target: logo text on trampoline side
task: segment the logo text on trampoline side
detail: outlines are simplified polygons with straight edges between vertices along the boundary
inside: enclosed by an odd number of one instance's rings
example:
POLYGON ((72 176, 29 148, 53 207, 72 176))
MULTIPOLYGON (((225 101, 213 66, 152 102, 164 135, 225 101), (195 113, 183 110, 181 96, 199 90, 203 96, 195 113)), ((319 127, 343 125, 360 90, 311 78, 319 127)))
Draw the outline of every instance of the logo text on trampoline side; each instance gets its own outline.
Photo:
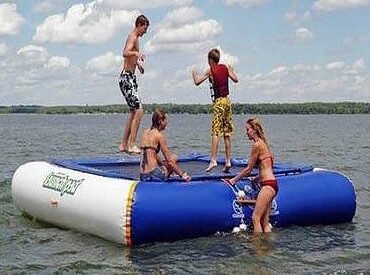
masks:
POLYGON ((45 188, 52 189, 52 190, 59 191, 61 196, 62 196, 66 193, 72 195, 73 195, 84 180, 85 179, 74 179, 63 173, 57 172, 59 173, 51 172, 45 179, 42 186, 45 188))

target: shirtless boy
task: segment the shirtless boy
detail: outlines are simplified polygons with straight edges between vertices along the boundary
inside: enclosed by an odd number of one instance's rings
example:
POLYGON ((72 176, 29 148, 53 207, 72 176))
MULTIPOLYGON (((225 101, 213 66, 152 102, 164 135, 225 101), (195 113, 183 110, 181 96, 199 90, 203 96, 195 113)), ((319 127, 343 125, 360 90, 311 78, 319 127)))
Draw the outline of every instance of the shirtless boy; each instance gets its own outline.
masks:
POLYGON ((138 93, 138 85, 135 73, 137 67, 141 73, 144 73, 144 69, 143 64, 145 56, 139 49, 139 38, 143 36, 146 33, 149 26, 149 20, 144 15, 140 15, 136 19, 134 28, 128 36, 124 47, 123 54, 124 59, 123 66, 119 79, 119 86, 130 110, 130 115, 126 123, 122 140, 119 147, 120 151, 129 153, 140 154, 140 150, 136 144, 136 140, 141 119, 143 115, 143 109, 141 100, 138 93))

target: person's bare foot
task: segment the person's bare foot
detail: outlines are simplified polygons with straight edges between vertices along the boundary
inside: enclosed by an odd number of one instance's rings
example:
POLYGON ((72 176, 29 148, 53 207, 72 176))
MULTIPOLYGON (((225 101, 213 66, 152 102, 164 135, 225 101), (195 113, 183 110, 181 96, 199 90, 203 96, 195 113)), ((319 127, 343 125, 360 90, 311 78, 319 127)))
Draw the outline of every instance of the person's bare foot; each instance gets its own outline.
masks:
POLYGON ((266 225, 265 229, 264 227, 264 232, 267 233, 271 233, 272 232, 272 228, 273 228, 271 224, 272 223, 268 223, 268 225, 266 225))
POLYGON ((189 182, 191 180, 191 176, 188 175, 187 172, 184 172, 182 176, 181 175, 182 179, 186 182, 189 182))
POLYGON ((120 144, 119 147, 119 151, 122 152, 127 152, 127 146, 125 146, 122 144, 120 144))
POLYGON ((127 148, 127 152, 131 154, 140 154, 141 150, 140 152, 140 149, 135 145, 132 146, 127 148))
POLYGON ((209 172, 214 168, 217 166, 217 162, 215 161, 210 161, 209 165, 205 171, 208 172, 209 172))
POLYGON ((231 163, 226 163, 222 171, 225 173, 230 173, 230 170, 232 167, 231 163))

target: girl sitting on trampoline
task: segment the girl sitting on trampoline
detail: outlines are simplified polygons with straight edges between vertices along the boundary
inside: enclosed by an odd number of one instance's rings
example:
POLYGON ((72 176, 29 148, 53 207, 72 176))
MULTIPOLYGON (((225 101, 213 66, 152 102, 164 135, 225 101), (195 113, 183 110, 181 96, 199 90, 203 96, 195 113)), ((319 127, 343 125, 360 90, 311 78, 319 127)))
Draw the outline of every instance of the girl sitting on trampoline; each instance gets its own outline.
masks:
POLYGON ((150 129, 145 130, 142 136, 140 151, 141 150, 140 176, 140 180, 145 181, 162 181, 167 179, 174 173, 178 174, 184 181, 190 181, 191 177, 185 172, 181 170, 177 163, 177 157, 175 154, 171 153, 167 145, 167 141, 164 132, 168 124, 168 116, 164 110, 156 109, 152 116, 152 125, 150 129), (159 156, 159 151, 164 157, 163 161, 159 156))

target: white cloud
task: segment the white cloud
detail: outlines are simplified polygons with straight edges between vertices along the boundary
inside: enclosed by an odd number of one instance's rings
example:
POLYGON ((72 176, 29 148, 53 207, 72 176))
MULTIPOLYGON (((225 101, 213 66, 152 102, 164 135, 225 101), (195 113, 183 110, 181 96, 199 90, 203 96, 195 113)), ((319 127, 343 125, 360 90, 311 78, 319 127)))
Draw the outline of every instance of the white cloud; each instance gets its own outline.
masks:
POLYGON ((40 46, 28 45, 17 51, 16 55, 11 55, 0 63, 0 80, 6 79, 6 81, 0 81, 0 102, 5 105, 20 104, 38 104, 45 105, 82 104, 111 104, 123 101, 117 82, 118 70, 121 64, 122 57, 116 56, 111 52, 90 59, 84 68, 80 68, 72 63, 68 57, 51 55, 46 48, 40 46))
POLYGON ((12 104, 32 104, 59 105, 64 103, 77 104, 72 101, 79 98, 79 94, 76 92, 81 92, 81 87, 75 88, 81 82, 85 80, 85 76, 78 67, 71 65, 69 58, 62 56, 53 56, 43 47, 32 45, 28 45, 18 50, 15 55, 8 55, 7 59, 0 63, 0 79, 6 79, 6 81, 0 81, 0 102, 7 105, 12 104))
POLYGON ((313 39, 314 37, 314 36, 313 32, 312 32, 306 28, 302 27, 302 28, 297 29, 295 33, 295 41, 300 43, 303 42, 309 41, 313 39))
POLYGON ((44 64, 48 59, 50 55, 49 54, 45 48, 38 46, 32 45, 28 45, 18 50, 17 55, 21 57, 28 64, 44 64))
POLYGON ((180 27, 185 24, 189 23, 194 22, 202 17, 203 17, 203 15, 202 11, 194 7, 184 7, 172 11, 167 14, 162 21, 158 26, 159 28, 163 28, 168 27, 168 28, 175 27, 180 27))
POLYGON ((361 46, 370 42, 370 35, 355 35, 353 36, 347 37, 343 39, 343 45, 347 47, 356 47, 361 46))
MULTIPOLYGON (((139 12, 130 10, 127 5, 131 4, 141 9, 152 20, 149 32, 140 40, 148 54, 146 61, 144 75, 138 74, 139 91, 145 103, 160 102, 187 103, 209 103, 209 88, 206 83, 197 89, 191 79, 191 65, 197 62, 198 70, 207 67, 207 52, 216 45, 221 45, 221 63, 233 64, 240 81, 231 87, 231 95, 233 102, 247 103, 262 102, 295 102, 356 100, 370 102, 370 83, 367 48, 370 36, 359 26, 360 22, 352 22, 357 31, 347 35, 343 45, 334 45, 324 39, 322 51, 331 62, 320 61, 324 54, 316 55, 309 50, 310 57, 318 64, 305 63, 299 64, 283 64, 282 60, 289 61, 298 59, 307 60, 306 52, 301 52, 311 48, 292 46, 281 49, 288 44, 273 45, 278 58, 270 58, 264 46, 271 39, 266 32, 256 43, 244 43, 239 39, 225 44, 222 28, 228 21, 224 18, 215 20, 199 1, 195 7, 185 3, 192 1, 146 1, 140 0, 136 2, 121 1, 94 1, 72 1, 85 4, 69 6, 62 11, 54 11, 52 16, 44 15, 40 22, 40 14, 28 14, 26 18, 31 20, 18 38, 0 41, 0 72, 0 101, 2 105, 17 104, 41 104, 50 105, 73 104, 120 104, 124 102, 117 84, 117 76, 122 64, 121 50, 119 42, 122 37, 117 37, 117 31, 129 33, 139 12), (96 43, 108 41, 110 36, 115 38, 100 47, 73 45, 55 47, 50 43, 96 43), (23 32, 32 30, 35 25, 34 41, 46 44, 38 44, 29 41, 29 33, 23 32), (164 8, 147 11, 143 6, 150 7, 159 6, 164 8), (292 54, 291 58, 286 58, 285 54, 292 54), (353 52, 347 51, 351 45, 353 52), (70 56, 65 52, 73 52, 70 56), (176 51, 176 55, 169 52, 176 51)), ((285 22, 275 34, 280 38, 293 24, 290 40, 303 42, 318 38, 315 30, 306 21, 315 15, 312 9, 305 13, 299 10, 285 14, 285 22)), ((35 8, 35 4, 29 4, 23 0, 11 1, 17 3, 18 11, 24 11, 26 7, 35 8), (19 5, 24 2, 26 6, 19 5)), ((37 0, 32 3, 44 3, 44 11, 47 11, 46 4, 61 3, 62 0, 37 0)), ((242 1, 228 2, 234 5, 230 10, 241 9, 241 3, 253 3, 242 1)), ((211 0, 211 2, 226 3, 226 0, 211 0)), ((293 10, 303 5, 293 5, 293 10)), ((59 7, 66 5, 64 1, 59 7)), ((238 16, 237 12, 230 16, 238 16)), ((260 4, 265 2, 255 1, 260 4)))
POLYGON ((92 58, 86 63, 86 69, 89 71, 103 75, 117 75, 119 69, 122 63, 122 57, 120 56, 115 55, 111 52, 107 52, 106 54, 92 58))
POLYGON ((171 28, 162 29, 157 33, 155 34, 153 39, 156 43, 160 44, 173 43, 186 43, 199 42, 203 40, 214 36, 220 33, 221 28, 218 22, 214 20, 210 19, 211 20, 201 21, 191 24, 187 24, 175 29, 171 28))
POLYGON ((367 70, 367 66, 365 60, 361 58, 354 61, 353 64, 350 65, 346 67, 345 72, 347 74, 353 75, 357 75, 362 73, 366 71, 367 70))
POLYGON ((44 1, 41 1, 36 4, 33 8, 34 11, 39 12, 48 12, 52 11, 55 6, 53 2, 48 0, 44 1))
POLYGON ((70 67, 70 62, 69 58, 65 57, 56 56, 52 56, 47 62, 44 66, 47 68, 52 69, 66 68, 70 67))
POLYGON ((340 61, 337 61, 329 63, 326 65, 326 69, 331 70, 339 70, 343 68, 345 64, 344 62, 340 61))
POLYGON ((96 0, 99 5, 116 8, 129 9, 135 9, 139 7, 142 9, 154 8, 165 7, 176 7, 190 5, 192 2, 192 0, 134 0, 136 1, 128 0, 96 0))
POLYGON ((286 12, 284 15, 285 20, 289 21, 290 22, 294 22, 298 20, 299 19, 299 15, 295 12, 286 12))
POLYGON ((147 54, 160 53, 158 52, 174 53, 187 52, 191 52, 198 49, 198 50, 205 51, 210 47, 212 46, 213 42, 212 42, 208 40, 206 41, 201 41, 189 43, 169 43, 165 44, 161 43, 157 43, 156 41, 148 41, 145 45, 144 50, 147 54))
POLYGON ((305 22, 310 20, 311 18, 311 13, 308 11, 305 12, 305 13, 301 15, 295 12, 286 12, 284 15, 285 20, 286 20, 296 26, 298 26, 305 22))
MULTIPOLYGON (((12 57, 12 61, 9 66, 26 72, 29 71, 37 72, 41 72, 40 76, 46 72, 52 73, 52 71, 69 69, 71 67, 71 63, 69 58, 62 56, 53 56, 48 52, 46 48, 40 46, 32 45, 27 45, 17 51, 17 55, 14 57, 12 57)), ((23 75, 20 72, 19 75, 23 75)))
POLYGON ((321 66, 317 65, 298 64, 297 64, 293 65, 287 70, 289 71, 297 73, 304 73, 308 71, 317 71, 321 70, 321 66))
MULTIPOLYGON (((0 102, 5 105, 18 104, 33 104, 52 105, 75 104, 110 104, 123 102, 117 83, 117 71, 121 64, 121 57, 113 55, 112 51, 90 59, 83 70, 72 65, 67 57, 52 56, 45 48, 29 45, 18 51, 17 55, 0 63, 0 79, 7 81, 0 81, 0 102)), ((324 65, 314 64, 279 65, 268 71, 249 74, 244 74, 236 67, 240 82, 231 86, 231 97, 233 102, 244 103, 269 102, 345 101, 370 101, 370 93, 369 70, 364 59, 360 58, 352 62, 336 61, 324 65)), ((140 84, 140 94, 146 103, 162 103, 166 102, 181 103, 210 103, 208 84, 196 89, 191 79, 191 72, 192 66, 183 67, 179 66, 180 70, 172 69, 170 73, 160 66, 156 67, 149 65, 144 76, 138 75, 140 84), (153 87, 153 81, 158 84, 153 87)), ((226 59, 224 63, 239 59, 221 49, 221 56, 226 59)), ((200 57, 202 62, 198 66, 205 64, 207 51, 200 57)))
POLYGON ((220 52, 220 63, 224 64, 228 64, 234 66, 238 63, 238 57, 234 56, 227 52, 223 49, 222 50, 221 46, 217 46, 216 48, 218 48, 220 52))
POLYGON ((2 56, 6 55, 6 54, 9 50, 6 44, 4 43, 0 43, 0 56, 2 56))
POLYGON ((138 11, 112 10, 108 13, 102 12, 98 9, 97 9, 95 1, 87 4, 80 4, 74 5, 68 10, 66 14, 58 14, 47 17, 43 23, 37 27, 33 40, 39 43, 53 42, 58 43, 100 43, 108 41, 120 28, 125 27, 132 26, 134 21, 138 14, 138 11))
POLYGON ((271 75, 282 74, 287 71, 287 67, 285 66, 279 66, 275 68, 268 73, 271 75))
POLYGON ((19 14, 17 12, 17 4, 5 3, 4 4, 0 4, 0 35, 13 35, 17 34, 20 30, 20 28, 23 24, 25 21, 23 17, 19 14))
POLYGON ((370 5, 370 0, 319 0, 315 2, 312 9, 319 13, 335 11, 335 10, 339 10, 351 8, 356 8, 363 7, 369 5, 370 5))
POLYGON ((245 8, 249 8, 251 7, 258 6, 262 5, 268 1, 269 0, 224 0, 225 4, 230 6, 235 5, 241 6, 245 8))
POLYGON ((234 102, 297 102, 320 101, 334 102, 339 101, 359 101, 370 100, 370 84, 369 79, 365 77, 369 73, 366 65, 362 59, 359 59, 350 64, 340 61, 333 62, 323 66, 316 64, 311 65, 307 64, 297 64, 290 66, 280 66, 275 68, 268 72, 241 76, 239 85, 235 85, 235 92, 233 96, 234 102), (362 69, 356 71, 355 68, 362 69))
POLYGON ((162 21, 158 24, 156 32, 145 45, 145 50, 147 53, 151 53, 163 51, 184 51, 198 49, 198 50, 206 48, 210 45, 214 38, 218 36, 221 33, 222 29, 221 25, 215 20, 211 19, 206 20, 202 20, 202 12, 195 8, 185 7, 187 8, 181 8, 168 13, 162 21))
POLYGON ((60 7, 63 2, 63 0, 45 0, 37 2, 33 8, 34 11, 40 13, 46 13, 55 12, 56 9, 60 7))
POLYGON ((361 58, 361 59, 356 60, 353 64, 353 68, 358 71, 362 71, 367 69, 367 66, 365 61, 363 61, 365 60, 361 58))

